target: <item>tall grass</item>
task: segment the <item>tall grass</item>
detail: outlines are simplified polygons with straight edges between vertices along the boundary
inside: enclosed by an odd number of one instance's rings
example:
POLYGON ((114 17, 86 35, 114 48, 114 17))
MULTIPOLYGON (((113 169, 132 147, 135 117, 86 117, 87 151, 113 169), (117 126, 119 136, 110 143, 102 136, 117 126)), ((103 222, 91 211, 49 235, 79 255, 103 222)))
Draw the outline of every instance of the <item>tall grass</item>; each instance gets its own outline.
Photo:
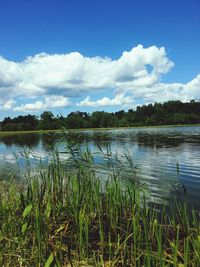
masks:
POLYGON ((146 203, 145 195, 140 184, 135 182, 128 182, 124 184, 120 176, 121 172, 113 168, 106 183, 102 183, 97 176, 92 164, 92 155, 88 149, 82 152, 80 157, 75 157, 73 143, 70 147, 76 168, 67 171, 59 159, 59 154, 55 151, 54 159, 49 165, 47 170, 41 171, 33 176, 29 173, 24 184, 20 185, 12 178, 9 183, 4 182, 0 183, 0 266, 115 266, 200 266, 200 230, 199 215, 197 211, 189 209, 187 203, 181 203, 175 198, 167 210, 165 206, 159 211, 146 203))

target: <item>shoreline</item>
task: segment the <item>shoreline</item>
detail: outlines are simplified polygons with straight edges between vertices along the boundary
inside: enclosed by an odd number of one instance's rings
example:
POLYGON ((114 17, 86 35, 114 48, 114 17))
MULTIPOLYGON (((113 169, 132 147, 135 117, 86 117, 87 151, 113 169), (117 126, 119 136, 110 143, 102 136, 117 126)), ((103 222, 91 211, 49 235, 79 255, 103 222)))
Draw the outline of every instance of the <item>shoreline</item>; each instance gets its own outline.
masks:
MULTIPOLYGON (((163 125, 147 126, 143 125, 139 126, 129 126, 117 127, 99 128, 82 128, 74 129, 76 128, 67 129, 65 130, 74 131, 104 131, 109 130, 126 129, 145 128, 159 128, 178 127, 187 127, 196 126, 200 126, 200 123, 196 124, 185 124, 167 125, 163 125)), ((29 134, 34 133, 32 134, 50 133, 54 133, 59 132, 63 129, 59 129, 55 130, 39 130, 21 131, 0 131, 0 137, 6 135, 12 135, 25 134, 29 134)))

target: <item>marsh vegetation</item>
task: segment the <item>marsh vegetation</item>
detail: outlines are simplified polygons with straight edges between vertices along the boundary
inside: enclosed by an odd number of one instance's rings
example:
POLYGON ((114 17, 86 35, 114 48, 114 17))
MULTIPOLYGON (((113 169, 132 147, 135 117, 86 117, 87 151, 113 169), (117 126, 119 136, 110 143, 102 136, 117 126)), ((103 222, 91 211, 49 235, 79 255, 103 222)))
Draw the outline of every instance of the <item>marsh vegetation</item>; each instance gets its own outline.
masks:
POLYGON ((126 161, 120 161, 117 157, 113 158, 109 149, 100 151, 108 172, 106 178, 102 176, 104 165, 98 171, 95 166, 93 154, 87 146, 80 148, 68 134, 67 148, 70 153, 71 168, 67 168, 60 159, 56 148, 52 153, 52 159, 47 168, 34 173, 27 171, 20 183, 11 178, 9 182, 1 181, 0 189, 0 266, 136 266, 200 266, 200 233, 199 212, 191 208, 187 202, 187 196, 183 202, 178 197, 178 189, 174 190, 173 197, 158 206, 148 202, 147 190, 137 177, 133 163, 129 156, 125 155, 126 161))

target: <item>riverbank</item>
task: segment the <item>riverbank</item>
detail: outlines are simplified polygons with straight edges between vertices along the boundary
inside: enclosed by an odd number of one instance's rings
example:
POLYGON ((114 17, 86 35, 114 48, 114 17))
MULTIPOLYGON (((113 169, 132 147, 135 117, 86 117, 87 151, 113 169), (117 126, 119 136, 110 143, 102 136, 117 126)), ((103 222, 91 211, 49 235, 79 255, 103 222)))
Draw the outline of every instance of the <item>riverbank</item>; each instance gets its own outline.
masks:
POLYGON ((103 187, 90 165, 90 155, 85 152, 79 160, 75 162, 76 168, 71 172, 64 169, 60 161, 56 160, 50 164, 47 171, 40 172, 33 177, 27 176, 23 185, 17 184, 11 179, 10 183, 2 182, 0 188, 0 266, 7 266, 86 266, 188 266, 200 266, 199 252, 200 248, 200 226, 199 213, 190 210, 186 202, 180 202, 176 199, 170 199, 170 206, 163 205, 159 211, 146 203, 143 187, 136 181, 127 182, 126 186, 122 185, 120 177, 114 171, 109 180, 103 187))
POLYGON ((59 130, 34 130, 30 131, 7 131, 3 132, 5 131, 0 131, 0 138, 1 136, 10 135, 25 134, 36 134, 49 133, 53 133, 61 131, 59 130))
MULTIPOLYGON (((200 124, 177 124, 175 125, 166 125, 148 126, 138 126, 124 127, 120 127, 102 128, 90 128, 70 129, 66 129, 64 130, 73 131, 102 131, 109 130, 126 129, 132 129, 137 128, 135 129, 142 128, 159 128, 176 127, 187 127, 196 126, 200 126, 200 124)), ((23 131, 8 131, 10 132, 4 131, 0 131, 0 137, 3 136, 8 135, 25 134, 33 134, 50 133, 54 133, 62 131, 62 129, 59 129, 55 130, 41 130, 23 131)))

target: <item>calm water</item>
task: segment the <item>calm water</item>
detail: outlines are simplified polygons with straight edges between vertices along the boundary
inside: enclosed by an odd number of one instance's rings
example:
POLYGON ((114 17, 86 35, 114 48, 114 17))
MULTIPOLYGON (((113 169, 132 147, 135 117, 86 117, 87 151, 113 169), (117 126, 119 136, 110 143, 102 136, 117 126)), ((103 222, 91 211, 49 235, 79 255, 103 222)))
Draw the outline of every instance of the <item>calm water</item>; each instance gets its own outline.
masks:
MULTIPOLYGON (((137 176, 140 181, 144 182, 150 193, 150 200, 159 203, 161 198, 165 197, 167 198, 174 193, 173 187, 180 183, 185 186, 189 200, 194 206, 200 208, 200 126, 192 127, 181 127, 149 128, 119 129, 100 131, 85 131, 80 133, 81 137, 80 142, 83 147, 86 142, 94 154, 94 162, 101 165, 102 161, 99 151, 98 144, 105 153, 109 144, 113 157, 117 155, 119 160, 125 160, 125 154, 132 158, 137 176), (179 175, 177 171, 177 163, 179 167, 179 175)), ((24 158, 27 154, 32 169, 39 166, 45 166, 51 158, 51 148, 56 144, 60 152, 66 152, 66 142, 62 138, 60 134, 29 134, 25 135, 17 135, 0 137, 0 177, 2 179, 11 173, 18 172, 22 174, 26 166, 24 158)), ((60 153, 61 159, 67 161, 70 156, 66 153, 60 153)))

